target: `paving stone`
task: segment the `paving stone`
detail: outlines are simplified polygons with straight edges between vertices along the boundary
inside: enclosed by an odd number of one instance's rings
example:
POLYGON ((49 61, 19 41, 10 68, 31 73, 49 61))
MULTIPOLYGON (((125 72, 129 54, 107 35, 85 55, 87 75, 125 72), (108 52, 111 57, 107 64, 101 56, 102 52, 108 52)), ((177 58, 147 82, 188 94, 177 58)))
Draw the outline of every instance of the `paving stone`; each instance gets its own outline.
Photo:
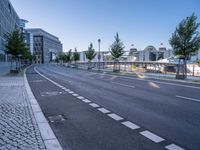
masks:
POLYGON ((30 106, 29 101, 27 101, 27 97, 26 92, 24 87, 23 78, 17 77, 18 78, 13 77, 9 78, 10 77, 0 77, 0 112, 0 150, 13 150, 17 149, 28 150, 46 150, 45 145, 41 137, 39 129, 34 118, 32 110, 30 106))

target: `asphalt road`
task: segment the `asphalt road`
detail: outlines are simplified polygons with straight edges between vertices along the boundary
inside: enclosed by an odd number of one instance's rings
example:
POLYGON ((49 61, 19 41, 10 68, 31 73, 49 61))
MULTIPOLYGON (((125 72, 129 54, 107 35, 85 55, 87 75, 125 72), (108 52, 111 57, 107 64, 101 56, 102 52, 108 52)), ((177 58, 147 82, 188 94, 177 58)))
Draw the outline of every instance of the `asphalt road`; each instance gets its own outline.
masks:
POLYGON ((99 105, 99 108, 94 108, 84 102, 76 99, 78 98, 62 89, 34 71, 34 66, 27 70, 27 76, 33 92, 41 107, 47 119, 51 116, 62 115, 67 120, 51 122, 50 124, 62 146, 66 149, 79 150, 126 150, 139 149, 144 150, 146 149, 151 150, 164 149, 167 145, 174 144, 184 149, 200 150, 200 85, 194 84, 179 83, 170 81, 149 80, 126 76, 119 76, 73 69, 54 65, 41 65, 36 67, 37 71, 48 78, 62 86, 99 105), (140 127, 133 130, 123 125, 122 122, 129 121, 140 127), (111 112, 105 114, 97 110, 102 107, 107 109, 111 112), (109 117, 108 115, 113 113, 120 116, 109 117), (152 132, 154 135, 148 135, 152 132))

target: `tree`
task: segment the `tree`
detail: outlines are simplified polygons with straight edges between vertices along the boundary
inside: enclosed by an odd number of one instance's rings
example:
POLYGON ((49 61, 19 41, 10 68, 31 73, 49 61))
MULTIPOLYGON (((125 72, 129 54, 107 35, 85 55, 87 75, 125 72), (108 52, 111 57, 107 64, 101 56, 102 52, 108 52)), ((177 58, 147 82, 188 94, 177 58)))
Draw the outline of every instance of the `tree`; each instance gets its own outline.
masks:
POLYGON ((88 63, 88 69, 92 69, 91 68, 90 65, 91 67, 90 63, 91 65, 91 60, 93 60, 95 58, 96 54, 94 47, 93 49, 93 45, 91 42, 90 45, 88 48, 88 49, 85 54, 87 59, 89 60, 88 63))
POLYGON ((66 60, 67 62, 71 62, 72 56, 72 50, 71 49, 67 52, 66 56, 66 60))
MULTIPOLYGON (((16 64, 16 70, 19 70, 19 68, 17 64, 19 64, 16 62, 19 62, 20 57, 25 58, 28 56, 28 51, 29 51, 24 41, 24 37, 22 33, 21 33, 19 29, 16 28, 15 30, 7 35, 6 34, 7 42, 5 46, 6 48, 6 53, 12 55, 12 61, 14 60, 15 60, 16 64)), ((12 69, 12 63, 11 61, 11 71, 12 69)))
POLYGON ((81 59, 80 58, 79 52, 78 54, 76 47, 73 54, 73 60, 75 63, 75 67, 77 67, 77 61, 81 59))
POLYGON ((62 62, 60 63, 65 63, 67 59, 67 55, 66 57, 65 53, 61 52, 60 54, 59 52, 58 59, 60 61, 62 62))
POLYGON ((120 57, 124 54, 124 48, 125 48, 123 43, 119 38, 118 32, 117 34, 116 32, 115 40, 111 46, 110 47, 110 51, 113 58, 115 62, 114 64, 114 68, 113 70, 114 72, 118 72, 120 70, 118 66, 119 66, 118 63, 119 60, 117 59, 120 57))
POLYGON ((187 59, 192 55, 193 55, 199 50, 200 46, 200 38, 199 33, 197 30, 200 24, 196 22, 197 18, 193 13, 192 15, 181 21, 170 39, 169 42, 173 49, 175 55, 178 56, 179 60, 179 62, 177 72, 177 78, 178 78, 181 76, 179 75, 180 71, 180 61, 183 60, 182 71, 183 69, 182 74, 183 72, 182 78, 186 78, 187 76, 187 59))

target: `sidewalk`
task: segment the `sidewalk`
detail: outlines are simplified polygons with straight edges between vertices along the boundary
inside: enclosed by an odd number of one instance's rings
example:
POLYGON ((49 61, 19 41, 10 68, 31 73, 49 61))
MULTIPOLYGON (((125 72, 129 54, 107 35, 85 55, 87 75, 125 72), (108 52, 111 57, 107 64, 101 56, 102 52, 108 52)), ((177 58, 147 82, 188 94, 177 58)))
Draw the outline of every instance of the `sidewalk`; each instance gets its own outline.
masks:
POLYGON ((0 150, 12 150, 19 149, 40 150, 44 150, 46 149, 43 141, 41 137, 40 132, 37 125, 33 115, 32 111, 28 102, 23 80, 23 77, 0 77, 0 130, 0 150))
POLYGON ((43 114, 40 108, 31 91, 25 76, 25 78, 21 75, 14 77, 0 77, 0 135, 0 150, 58 150, 62 150, 56 138, 48 124, 47 120, 43 116, 43 114), (38 122, 42 119, 42 123, 38 122), (53 140, 48 138, 53 137, 53 140), (31 95, 32 99, 29 99, 31 95), (34 103, 34 109, 33 106, 33 101, 34 103))

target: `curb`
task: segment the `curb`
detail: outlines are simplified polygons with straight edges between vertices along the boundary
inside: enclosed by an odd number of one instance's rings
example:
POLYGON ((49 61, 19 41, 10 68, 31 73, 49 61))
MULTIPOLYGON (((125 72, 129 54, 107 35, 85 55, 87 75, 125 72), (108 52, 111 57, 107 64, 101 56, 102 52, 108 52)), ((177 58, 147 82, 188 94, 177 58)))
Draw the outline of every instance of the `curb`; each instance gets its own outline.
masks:
POLYGON ((28 82, 26 75, 26 71, 30 66, 24 70, 24 81, 25 87, 28 97, 29 102, 31 106, 33 113, 34 116, 39 129, 41 134, 41 136, 43 140, 47 150, 63 150, 63 149, 60 144, 58 140, 52 130, 41 109, 38 103, 33 94, 28 82))

